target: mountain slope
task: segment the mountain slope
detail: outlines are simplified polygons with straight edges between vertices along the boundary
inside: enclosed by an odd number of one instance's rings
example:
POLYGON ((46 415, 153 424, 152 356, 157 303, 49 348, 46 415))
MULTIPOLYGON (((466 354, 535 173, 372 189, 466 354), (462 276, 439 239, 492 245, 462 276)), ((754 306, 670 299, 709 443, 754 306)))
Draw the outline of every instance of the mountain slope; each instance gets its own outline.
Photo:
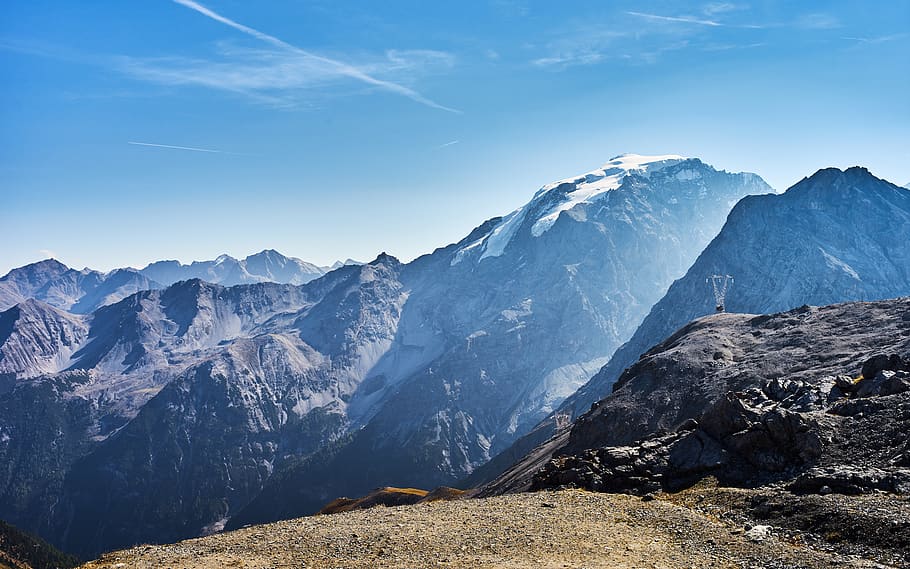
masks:
POLYGON ((49 259, 12 270, 0 279, 0 310, 4 310, 27 299, 36 299, 58 308, 79 314, 87 314, 99 307, 116 302, 138 291, 161 288, 161 285, 132 269, 119 269, 106 274, 88 269, 79 270, 71 269, 53 259, 49 259))
POLYGON ((728 312, 765 313, 784 310, 805 304, 822 305, 851 300, 871 300, 910 295, 910 192, 873 176, 865 169, 857 167, 846 170, 824 169, 798 183, 783 194, 747 197, 736 205, 720 233, 698 258, 683 278, 674 283, 663 298, 655 305, 629 342, 619 349, 608 364, 564 406, 575 415, 585 411, 592 403, 605 395, 620 373, 650 347, 694 318, 714 312, 714 298, 704 279, 710 274, 731 274, 735 280, 725 299, 728 312))
POLYGON ((160 390, 177 376, 223 350, 222 343, 247 334, 276 314, 294 311, 307 304, 305 295, 295 287, 267 283, 227 289, 198 281, 187 281, 163 291, 145 291, 96 311, 90 318, 72 316, 30 299, 0 315, 3 326, 0 363, 5 369, 0 393, 0 515, 22 527, 41 534, 62 545, 56 525, 62 523, 60 505, 63 482, 75 462, 121 431, 160 390))
POLYGON ((817 492, 826 483, 834 490, 852 494, 877 489, 903 492, 910 490, 910 466, 906 436, 901 435, 910 414, 910 298, 874 302, 837 304, 819 308, 807 306, 773 315, 719 314, 696 320, 654 347, 624 373, 612 392, 577 419, 567 435, 530 454, 482 491, 484 495, 563 484, 577 484, 598 490, 642 493, 662 488, 678 490, 709 474, 728 484, 754 486, 783 480, 817 492), (553 459, 541 469, 541 456, 564 457, 553 459))
POLYGON ((29 298, 33 297, 36 292, 48 282, 58 278, 70 269, 55 259, 47 259, 11 271, 0 279, 0 310, 4 310, 29 298))
POLYGON ((18 304, 0 314, 0 378, 5 377, 12 379, 31 377, 61 371, 68 366, 71 357, 88 335, 88 327, 83 318, 56 309, 40 301, 29 299, 18 304))
POLYGON ((771 190, 755 175, 721 173, 693 158, 624 156, 589 174, 543 186, 529 203, 505 217, 490 220, 458 244, 443 248, 404 267, 400 278, 409 291, 395 341, 350 403, 351 420, 364 427, 352 433, 349 441, 312 460, 296 464, 276 477, 248 508, 229 522, 229 527, 312 512, 339 495, 358 495, 384 484, 430 487, 453 483, 494 456, 550 412, 603 364, 675 276, 680 274, 719 227, 732 204, 744 194, 771 190))
POLYGON ((52 546, 39 538, 22 531, 0 520, 0 569, 68 569, 76 566, 80 563, 78 559, 57 550, 52 546))

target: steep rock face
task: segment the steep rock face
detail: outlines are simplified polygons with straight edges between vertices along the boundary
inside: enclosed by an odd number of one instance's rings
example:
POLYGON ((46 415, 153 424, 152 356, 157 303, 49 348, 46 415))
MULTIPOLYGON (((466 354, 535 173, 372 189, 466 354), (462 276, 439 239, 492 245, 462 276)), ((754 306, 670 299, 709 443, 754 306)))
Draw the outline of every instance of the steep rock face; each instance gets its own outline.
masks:
POLYGON ((71 269, 54 259, 50 259, 12 270, 0 280, 0 311, 28 299, 36 299, 63 310, 78 314, 87 314, 100 307, 114 303, 138 291, 161 288, 160 284, 132 269, 118 269, 107 274, 88 269, 79 270, 71 269))
POLYGON ((400 278, 409 291, 394 342, 354 396, 349 409, 353 422, 364 427, 352 433, 349 440, 318 460, 306 461, 283 473, 229 526, 309 513, 339 495, 358 495, 384 484, 427 486, 447 485, 473 471, 546 416, 604 363, 675 276, 681 274, 720 226, 730 207, 745 194, 771 191, 756 175, 719 172, 697 160, 672 157, 622 156, 589 174, 545 185, 528 204, 505 217, 490 220, 458 244, 443 248, 404 267, 400 278))
POLYGON ((59 277, 70 270, 67 266, 54 259, 48 259, 10 271, 0 279, 0 310, 4 310, 29 298, 33 298, 35 293, 43 287, 46 283, 59 277))
POLYGON ((306 405, 314 399, 326 402, 337 398, 337 386, 320 371, 325 362, 320 355, 293 337, 265 335, 233 342, 228 349, 185 371, 143 406, 136 418, 85 458, 75 464, 68 475, 57 519, 65 548, 86 553, 148 540, 172 541, 220 529, 227 517, 239 506, 246 504, 257 492, 285 453, 305 455, 336 436, 344 417, 328 405, 311 414, 306 405), (113 520, 130 520, 130 523, 109 523, 113 520))
POLYGON ((715 301, 705 279, 714 274, 731 274, 735 280, 725 297, 728 312, 765 313, 789 309, 805 304, 822 305, 838 302, 892 298, 910 293, 910 192, 873 176, 865 169, 856 167, 843 171, 829 168, 799 182, 782 195, 750 196, 735 206, 722 230, 683 277, 672 285, 665 296, 655 305, 631 339, 617 351, 609 363, 563 407, 576 415, 585 411, 595 401, 607 394, 614 380, 646 350, 694 318, 713 312, 715 301))
POLYGON ((187 265, 171 260, 154 262, 139 271, 150 278, 165 285, 169 285, 183 280, 198 279, 226 286, 264 282, 271 282, 300 285, 318 278, 327 272, 325 269, 293 257, 287 257, 274 250, 269 249, 239 260, 227 255, 222 255, 211 261, 195 261, 187 265))
POLYGON ((729 484, 757 484, 771 480, 792 481, 794 490, 854 493, 875 490, 910 493, 910 445, 901 432, 910 416, 910 298, 885 301, 804 308, 768 316, 733 314, 710 316, 694 322, 655 347, 624 373, 614 392, 577 420, 567 443, 553 454, 567 456, 553 461, 534 476, 537 488, 576 482, 594 489, 642 493, 662 488, 677 490, 710 473, 729 484))
POLYGON ((88 335, 88 327, 84 318, 60 311, 40 301, 30 299, 18 304, 0 314, 0 378, 5 377, 9 380, 31 377, 61 371, 67 367, 71 357, 88 335))

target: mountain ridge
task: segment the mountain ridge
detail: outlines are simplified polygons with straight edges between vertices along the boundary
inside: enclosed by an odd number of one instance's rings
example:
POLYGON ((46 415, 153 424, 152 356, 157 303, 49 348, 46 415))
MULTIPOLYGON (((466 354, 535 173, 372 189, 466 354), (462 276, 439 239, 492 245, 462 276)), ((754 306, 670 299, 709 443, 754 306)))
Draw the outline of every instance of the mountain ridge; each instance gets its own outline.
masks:
POLYGON ((616 187, 559 211, 549 228, 535 235, 534 224, 593 182, 585 175, 528 208, 536 211, 517 224, 499 255, 483 256, 476 246, 453 263, 459 252, 502 226, 505 218, 492 218, 460 241, 404 264, 385 254, 367 265, 342 267, 303 285, 248 284, 228 288, 198 280, 182 281, 162 290, 139 293, 92 313, 89 336, 79 347, 76 365, 16 388, 1 398, 10 439, 0 452, 11 469, 7 518, 86 554, 135 541, 189 537, 241 522, 248 505, 274 517, 315 511, 330 499, 383 485, 438 486, 460 479, 534 425, 600 367, 674 278, 681 275, 720 227, 732 204, 746 194, 771 191, 756 175, 723 173, 693 158, 645 172, 632 168, 616 187), (22 411, 39 404, 51 415, 43 426, 26 423, 22 411), (31 452, 48 484, 40 488, 21 460, 31 452), (298 501, 279 491, 284 481, 311 493, 298 501), (147 512, 137 525, 115 524, 138 511, 147 512), (94 499, 102 490, 113 499, 101 502, 94 499), (65 451, 49 455, 52 441, 65 451), (268 496, 284 496, 276 505, 268 496))
POLYGON ((79 314, 89 314, 98 308, 115 303, 138 291, 161 289, 181 281, 198 279, 227 286, 260 282, 273 282, 281 284, 303 284, 343 266, 360 263, 351 259, 336 262, 330 267, 320 267, 293 257, 287 257, 273 249, 267 249, 238 260, 228 255, 222 255, 211 261, 196 261, 185 265, 175 260, 156 261, 141 269, 126 267, 104 272, 88 268, 79 270, 71 268, 53 258, 40 261, 12 269, 0 279, 0 312, 29 298, 35 298, 58 308, 79 314))

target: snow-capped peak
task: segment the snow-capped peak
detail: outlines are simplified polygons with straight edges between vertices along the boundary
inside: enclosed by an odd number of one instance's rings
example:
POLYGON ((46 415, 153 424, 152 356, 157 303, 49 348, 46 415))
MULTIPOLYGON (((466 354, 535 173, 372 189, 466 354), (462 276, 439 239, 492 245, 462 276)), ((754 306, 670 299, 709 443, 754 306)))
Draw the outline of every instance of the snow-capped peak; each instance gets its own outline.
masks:
POLYGON ((531 234, 535 237, 539 237, 553 226, 560 214, 581 204, 593 202, 607 193, 620 187, 624 179, 631 173, 646 175, 688 159, 678 155, 664 155, 648 156, 636 154, 623 154, 613 158, 602 167, 579 176, 560 180, 547 184, 540 188, 529 203, 507 215, 486 236, 462 248, 451 261, 453 265, 458 263, 471 251, 482 250, 481 259, 502 255, 507 245, 532 209, 536 211, 537 218, 531 227, 531 234), (540 211, 538 204, 545 200, 553 204, 540 211), (553 195, 554 193, 565 192, 560 195, 553 195))
POLYGON ((581 203, 588 203, 600 197, 606 192, 616 189, 621 185, 624 178, 632 172, 641 173, 653 172, 687 159, 678 155, 647 156, 635 154, 624 154, 613 158, 602 167, 578 177, 570 178, 547 184, 535 195, 535 199, 548 192, 564 184, 571 184, 576 187, 565 194, 566 199, 541 216, 532 226, 531 231, 535 237, 540 236, 554 224, 561 212, 571 209, 581 203))

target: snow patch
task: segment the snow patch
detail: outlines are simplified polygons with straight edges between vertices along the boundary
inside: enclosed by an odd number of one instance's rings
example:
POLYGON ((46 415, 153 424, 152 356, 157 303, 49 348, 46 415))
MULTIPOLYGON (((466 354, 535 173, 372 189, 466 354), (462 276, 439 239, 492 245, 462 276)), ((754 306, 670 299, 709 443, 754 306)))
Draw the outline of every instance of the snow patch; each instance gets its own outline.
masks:
POLYGON ((496 227, 485 240, 484 251, 479 260, 489 257, 497 257, 502 255, 507 245, 511 240, 518 228, 522 223, 526 215, 528 206, 526 206, 514 211, 505 217, 496 227))
POLYGON ((645 156, 633 154, 626 154, 614 158, 601 168, 587 173, 580 177, 562 180, 543 186, 542 192, 547 193, 564 184, 574 184, 575 189, 566 193, 565 200, 552 208, 538 219, 531 228, 532 235, 538 237, 551 228, 561 213, 584 203, 590 203, 602 197, 608 192, 616 189, 621 186, 622 182, 630 173, 649 174, 685 160, 682 156, 675 155, 645 156))
POLYGON ((834 270, 840 270, 847 274, 855 280, 861 280, 859 275, 850 265, 838 258, 830 254, 819 246, 820 253, 821 252, 827 266, 834 270))

